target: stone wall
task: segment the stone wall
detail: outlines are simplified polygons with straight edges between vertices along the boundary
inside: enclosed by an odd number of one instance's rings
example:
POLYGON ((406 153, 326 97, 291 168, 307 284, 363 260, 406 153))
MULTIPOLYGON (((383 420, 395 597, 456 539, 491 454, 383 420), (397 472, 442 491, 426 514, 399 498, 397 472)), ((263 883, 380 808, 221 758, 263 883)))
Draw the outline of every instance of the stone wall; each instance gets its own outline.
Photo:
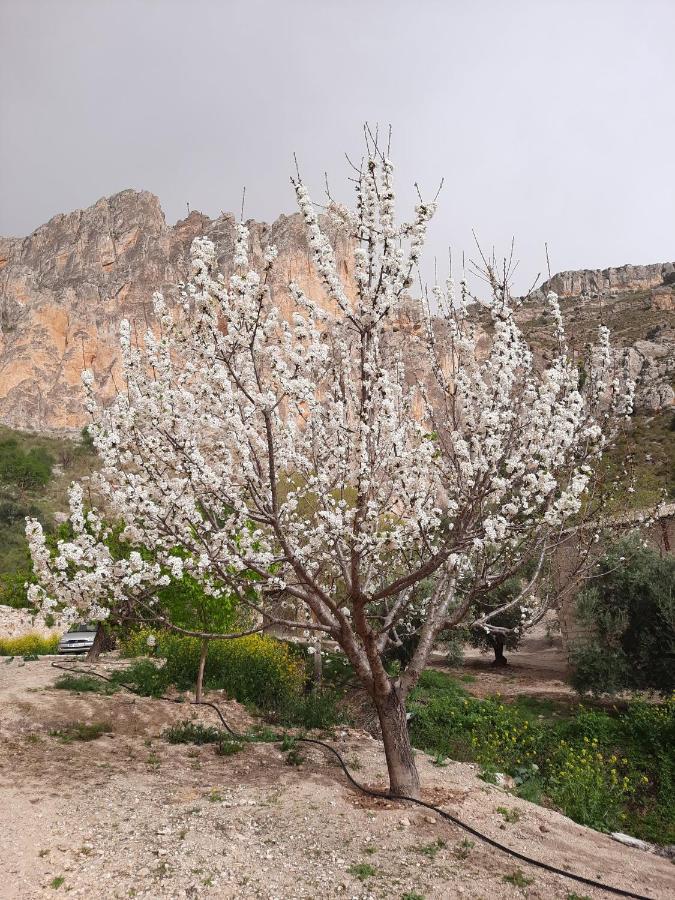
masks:
POLYGON ((43 636, 49 636, 60 633, 60 629, 47 627, 42 616, 34 616, 31 611, 24 609, 15 609, 11 607, 0 605, 0 637, 19 637, 29 633, 37 633, 43 636))

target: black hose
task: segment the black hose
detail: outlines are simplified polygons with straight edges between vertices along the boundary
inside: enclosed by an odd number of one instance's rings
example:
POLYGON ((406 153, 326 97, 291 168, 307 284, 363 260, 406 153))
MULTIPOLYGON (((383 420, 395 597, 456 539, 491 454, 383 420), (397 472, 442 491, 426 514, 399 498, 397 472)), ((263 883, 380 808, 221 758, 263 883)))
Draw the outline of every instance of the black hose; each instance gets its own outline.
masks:
MULTIPOLYGON (((413 803, 436 813, 446 820, 461 828, 490 846, 527 864, 570 879, 591 887, 634 900, 651 900, 651 898, 619 888, 564 870, 542 861, 531 858, 520 852, 504 845, 477 830, 441 808, 420 799, 373 790, 357 782, 348 769, 343 757, 335 748, 320 740, 309 738, 295 738, 296 742, 315 745, 332 754, 337 760, 349 782, 358 790, 371 797, 393 801, 402 801, 413 803)), ((225 730, 234 738, 241 741, 248 741, 249 737, 234 731, 227 723, 220 710, 215 704, 207 701, 191 701, 190 705, 203 705, 215 710, 225 730)), ((92 670, 84 673, 94 675, 106 681, 117 684, 134 694, 141 697, 147 696, 127 685, 92 670)), ((86 670, 69 668, 52 662, 52 667, 76 674, 81 674, 86 670)), ((184 705, 186 700, 161 696, 153 698, 184 705)))

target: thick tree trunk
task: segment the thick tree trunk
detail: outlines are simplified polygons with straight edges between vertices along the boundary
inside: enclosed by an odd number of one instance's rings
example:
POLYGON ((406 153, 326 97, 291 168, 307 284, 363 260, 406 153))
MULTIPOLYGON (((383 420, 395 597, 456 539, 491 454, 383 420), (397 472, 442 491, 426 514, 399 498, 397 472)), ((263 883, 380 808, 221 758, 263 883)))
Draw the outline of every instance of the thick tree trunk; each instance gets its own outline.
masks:
POLYGON ((87 662, 93 662, 97 661, 103 648, 105 640, 105 633, 104 626, 99 622, 93 643, 87 654, 86 659, 87 662))
POLYGON ((500 634, 492 635, 491 641, 495 655, 494 666, 504 666, 508 665, 507 659, 504 655, 504 648, 505 644, 504 639, 500 634))
POLYGON ((200 703, 202 699, 203 687, 203 679, 209 643, 208 639, 203 639, 201 644, 200 655, 196 685, 196 702, 200 703))
POLYGON ((386 696, 374 698, 382 732, 389 777, 390 791, 393 795, 418 798, 420 793, 420 782, 408 731, 405 704, 393 688, 386 696))

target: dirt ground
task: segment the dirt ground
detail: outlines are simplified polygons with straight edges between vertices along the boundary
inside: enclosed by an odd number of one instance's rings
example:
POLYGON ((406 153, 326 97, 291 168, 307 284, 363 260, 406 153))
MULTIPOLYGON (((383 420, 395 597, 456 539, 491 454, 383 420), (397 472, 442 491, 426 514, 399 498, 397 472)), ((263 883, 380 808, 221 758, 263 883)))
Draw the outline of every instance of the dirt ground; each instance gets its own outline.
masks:
MULTIPOLYGON (((36 662, 0 661, 0 898, 50 898, 61 893, 84 898, 302 898, 402 898, 408 893, 430 900, 528 897, 540 900, 612 896, 518 862, 476 840, 473 846, 461 843, 468 835, 433 814, 400 804, 370 799, 350 788, 341 771, 317 749, 301 750, 306 759, 300 767, 290 766, 276 744, 249 744, 237 755, 218 757, 211 746, 170 745, 159 737, 163 728, 189 714, 213 725, 212 712, 127 695, 72 694, 52 688, 58 674, 46 657, 36 662), (49 733, 71 722, 108 722, 113 732, 94 741, 65 743, 49 733), (361 881, 349 868, 366 864, 375 872, 361 881), (522 869, 521 888, 502 880, 522 869)), ((479 780, 474 766, 460 763, 437 769, 423 754, 417 754, 426 797, 496 839, 541 860, 661 900, 675 895, 675 867, 665 859, 623 846, 552 811, 529 804, 479 780), (521 812, 519 820, 508 825, 497 809, 501 806, 521 812)), ((334 742, 363 782, 384 788, 385 768, 381 744, 362 732, 337 731, 334 742)), ((240 705, 212 695, 235 728, 247 728, 251 719, 240 705)))
POLYGON ((437 667, 447 670, 449 674, 460 676, 472 675, 476 681, 468 681, 463 685, 469 693, 479 697, 484 697, 499 693, 507 699, 523 694, 543 700, 555 700, 563 702, 576 702, 579 698, 566 679, 569 673, 567 660, 560 635, 549 635, 544 624, 524 636, 517 651, 506 651, 508 666, 496 668, 493 664, 494 655, 466 646, 461 666, 448 667, 440 655, 436 654, 434 662, 437 667))

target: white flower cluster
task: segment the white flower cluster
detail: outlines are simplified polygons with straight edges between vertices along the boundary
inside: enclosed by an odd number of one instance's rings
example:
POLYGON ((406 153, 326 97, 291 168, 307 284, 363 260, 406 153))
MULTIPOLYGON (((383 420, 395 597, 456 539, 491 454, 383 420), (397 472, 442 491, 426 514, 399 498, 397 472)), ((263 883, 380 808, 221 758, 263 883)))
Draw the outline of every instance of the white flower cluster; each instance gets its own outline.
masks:
MULTIPOLYGON (((438 296, 452 350, 442 359, 436 323, 429 320, 418 349, 426 362, 415 371, 392 346, 390 322, 400 308, 419 260, 434 203, 418 203, 412 222, 396 225, 392 163, 378 151, 370 154, 359 174, 355 212, 335 211, 354 249, 353 282, 339 273, 333 249, 302 181, 295 185, 314 264, 333 306, 328 312, 292 284, 296 309, 287 320, 271 301, 268 283, 277 250, 267 247, 255 266, 246 225, 236 225, 233 271, 228 278, 217 271, 215 247, 206 237, 192 243, 192 275, 175 310, 158 293, 153 300, 159 328, 136 342, 126 321, 119 328, 126 389, 107 410, 94 402, 92 373, 82 375, 94 421, 90 429, 103 465, 94 486, 103 499, 107 520, 124 524, 124 540, 136 549, 122 559, 112 558, 106 527, 96 512, 85 513, 81 489, 70 492, 72 538, 50 553, 38 522, 29 521, 28 534, 39 585, 32 592, 46 603, 101 616, 124 604, 151 604, 158 588, 186 573, 197 576, 216 597, 225 587, 258 612, 264 593, 266 616, 280 615, 289 596, 312 611, 312 626, 333 635, 366 681, 377 674, 376 654, 422 618, 419 654, 426 653, 456 600, 455 584, 468 578, 485 579, 493 566, 519 565, 543 531, 555 529, 578 510, 590 475, 589 461, 602 450, 598 412, 614 379, 608 340, 598 350, 586 393, 579 390, 578 371, 568 357, 557 297, 549 295, 560 350, 547 370, 540 374, 513 316, 505 290, 492 298, 492 334, 487 355, 480 355, 464 285, 458 300, 452 279, 438 296), (422 602, 413 587, 432 576, 438 580, 422 602), (426 368, 436 375, 437 385, 421 384, 419 373, 426 368)), ((625 398, 619 380, 610 392, 625 398)))

